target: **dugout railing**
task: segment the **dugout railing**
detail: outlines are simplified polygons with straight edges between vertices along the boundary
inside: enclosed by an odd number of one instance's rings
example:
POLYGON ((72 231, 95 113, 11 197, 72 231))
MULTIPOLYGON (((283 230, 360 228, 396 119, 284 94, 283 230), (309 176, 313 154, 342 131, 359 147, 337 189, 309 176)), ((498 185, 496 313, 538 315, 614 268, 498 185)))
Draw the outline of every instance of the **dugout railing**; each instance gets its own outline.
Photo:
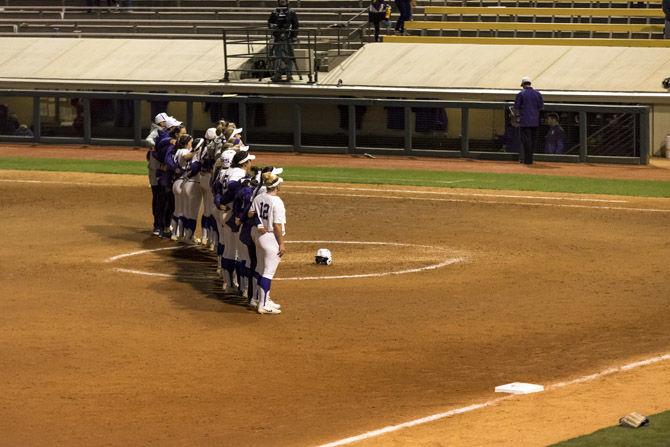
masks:
MULTIPOLYGON (((154 114, 166 110, 183 121, 190 132, 197 136, 221 116, 234 121, 244 129, 244 139, 255 151, 277 151, 307 153, 390 155, 475 158, 505 160, 513 160, 518 156, 503 140, 510 127, 509 114, 510 101, 469 101, 318 97, 211 95, 45 90, 0 90, 0 141, 69 144, 141 146, 154 114), (15 135, 14 128, 20 124, 24 136, 15 135)), ((650 107, 635 105, 601 105, 566 103, 546 103, 536 151, 536 159, 547 161, 646 164, 649 159, 651 139, 650 107), (546 154, 543 142, 548 129, 544 122, 549 112, 558 114, 564 133, 564 148, 561 154, 546 154)))

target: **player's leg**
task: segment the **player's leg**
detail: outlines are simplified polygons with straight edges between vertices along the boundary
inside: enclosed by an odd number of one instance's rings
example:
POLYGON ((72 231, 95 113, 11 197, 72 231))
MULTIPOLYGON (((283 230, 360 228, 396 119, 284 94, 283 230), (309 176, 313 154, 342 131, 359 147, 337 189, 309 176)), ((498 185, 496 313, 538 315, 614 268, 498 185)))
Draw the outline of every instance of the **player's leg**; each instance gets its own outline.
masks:
POLYGON ((256 259, 255 266, 252 273, 252 280, 253 294, 251 295, 253 298, 253 303, 257 308, 258 300, 258 281, 259 281, 264 268, 263 263, 263 258, 259 241, 258 242, 259 235, 256 227, 254 226, 251 230, 251 234, 254 247, 255 247, 254 251, 256 259))
POLYGON ((216 236, 217 236, 216 244, 217 264, 217 272, 220 278, 223 278, 222 265, 222 257, 224 249, 223 233, 222 231, 224 223, 223 218, 225 214, 220 210, 214 207, 213 215, 217 230, 216 236))
POLYGON ((246 244, 242 243, 239 237, 241 231, 237 233, 238 237, 237 239, 238 247, 238 258, 237 262, 238 270, 238 289, 241 296, 249 297, 248 291, 249 285, 248 276, 249 278, 249 269, 250 261, 248 248, 246 244))
POLYGON ((248 295, 250 299, 255 296, 257 288, 257 275, 256 271, 257 265, 257 252, 255 244, 253 242, 247 245, 248 249, 250 261, 250 266, 248 272, 248 278, 249 286, 248 295))
POLYGON ((280 261, 279 253, 279 246, 273 233, 266 233, 258 237, 259 259, 262 258, 263 268, 258 284, 258 305, 257 309, 259 313, 268 314, 277 314, 282 312, 277 307, 270 305, 271 301, 269 296, 272 280, 275 274, 280 261))
POLYGON ((184 238, 187 243, 194 243, 197 220, 202 199, 199 183, 193 179, 189 180, 190 181, 185 182, 183 187, 185 200, 184 209, 185 213, 184 218, 185 235, 184 238))
POLYGON ((178 217, 178 228, 179 226, 178 234, 179 238, 183 240, 185 236, 185 226, 186 222, 185 219, 187 200, 186 195, 186 191, 185 187, 187 181, 181 180, 179 187, 179 205, 177 217, 178 217))
POLYGON ((172 233, 172 239, 175 240, 179 238, 181 234, 180 231, 179 226, 181 207, 181 179, 177 178, 173 183, 172 187, 172 191, 174 199, 174 205, 172 217, 171 221, 172 233))
MULTIPOLYGON (((225 224, 223 226, 223 232, 224 248, 221 265, 222 267, 226 291, 232 293, 236 291, 236 285, 234 280, 236 265, 236 251, 237 245, 235 241, 237 237, 236 233, 232 229, 229 225, 225 224)), ((226 214, 226 221, 230 216, 230 214, 226 214)))
POLYGON ((157 203, 158 219, 158 223, 160 228, 160 232, 159 237, 163 238, 167 236, 167 231, 169 231, 169 218, 167 218, 168 214, 169 204, 169 193, 168 195, 169 188, 163 184, 159 184, 158 187, 157 203))
POLYGON ((157 185, 151 185, 152 195, 152 204, 153 226, 153 235, 159 235, 162 229, 161 218, 161 210, 159 198, 160 192, 160 186, 156 184, 157 185))
POLYGON ((210 242, 210 232, 211 234, 209 217, 211 214, 211 206, 208 202, 208 197, 207 192, 209 189, 209 185, 211 178, 211 173, 199 173, 199 184, 203 207, 203 213, 201 219, 201 241, 204 246, 209 246, 210 242))

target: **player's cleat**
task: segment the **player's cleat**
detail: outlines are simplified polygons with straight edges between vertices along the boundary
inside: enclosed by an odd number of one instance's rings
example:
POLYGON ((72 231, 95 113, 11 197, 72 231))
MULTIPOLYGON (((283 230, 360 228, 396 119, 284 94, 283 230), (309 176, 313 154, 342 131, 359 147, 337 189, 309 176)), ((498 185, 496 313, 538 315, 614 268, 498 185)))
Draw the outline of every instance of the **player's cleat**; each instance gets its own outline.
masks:
POLYGON ((161 232, 160 229, 156 228, 154 228, 152 234, 152 235, 156 236, 160 236, 161 232))
POLYGON ((281 310, 270 307, 268 307, 267 305, 264 307, 259 307, 256 311, 260 314, 280 314, 281 312, 281 310))
POLYGON ((247 304, 248 307, 253 308, 258 308, 258 300, 252 298, 247 304))
POLYGON ((266 301, 266 307, 269 307, 277 309, 281 309, 281 305, 277 303, 276 303, 269 298, 267 298, 266 301))
POLYGON ((174 241, 178 241, 179 239, 177 235, 176 234, 172 234, 170 237, 171 240, 174 241))

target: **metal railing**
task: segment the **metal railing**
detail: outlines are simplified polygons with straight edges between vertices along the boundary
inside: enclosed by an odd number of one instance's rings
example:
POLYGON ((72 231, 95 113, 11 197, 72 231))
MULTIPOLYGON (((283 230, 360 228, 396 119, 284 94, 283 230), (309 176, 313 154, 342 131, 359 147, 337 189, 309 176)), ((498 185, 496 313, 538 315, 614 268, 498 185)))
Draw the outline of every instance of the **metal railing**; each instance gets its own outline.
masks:
POLYGON ((231 74, 238 73, 237 79, 253 78, 262 79, 272 77, 276 60, 272 49, 282 45, 290 66, 291 79, 294 74, 302 80, 302 74, 307 75, 307 83, 314 83, 316 78, 315 73, 317 68, 314 60, 316 52, 317 36, 315 31, 302 32, 294 42, 274 42, 271 31, 266 28, 247 28, 243 37, 231 37, 227 30, 222 30, 222 34, 224 58, 224 67, 225 73, 222 82, 231 82, 231 74), (243 45, 248 49, 244 52, 231 53, 228 45, 243 45), (248 64, 243 64, 237 68, 232 68, 230 59, 241 59, 246 60, 248 64), (307 67, 301 70, 300 65, 307 67), (298 63, 304 61, 304 65, 298 63))
MULTIPOLYGON (((471 138, 471 129, 491 124, 480 118, 472 118, 483 111, 492 111, 503 117, 511 103, 506 101, 462 101, 271 96, 202 95, 43 90, 0 90, 0 104, 7 98, 32 98, 32 138, 0 134, 0 140, 45 143, 140 145, 150 123, 141 119, 142 102, 181 102, 186 104, 185 125, 192 131, 194 120, 194 103, 234 106, 236 113, 235 121, 245 129, 245 141, 258 151, 282 151, 315 153, 370 154, 477 158, 512 160, 518 155, 503 151, 494 139, 471 138), (78 104, 78 132, 76 136, 59 137, 45 135, 42 120, 42 101, 46 98, 66 98, 78 104), (102 100, 123 101, 126 116, 125 136, 120 139, 120 128, 112 127, 112 137, 93 137, 95 113, 90 103, 102 100), (452 136, 445 130, 430 129, 426 131, 417 129, 419 120, 413 117, 420 110, 448 110, 459 115, 460 123, 452 136), (395 111, 403 124, 392 130, 389 124, 379 127, 379 120, 370 120, 376 127, 363 124, 365 109, 395 111), (335 134, 321 131, 329 124, 325 109, 340 111, 339 129, 335 134), (267 118, 267 109, 258 114, 258 109, 266 106, 282 116, 267 118), (278 122, 280 117, 288 126, 280 130, 267 122, 278 122)), ((566 144, 572 151, 558 155, 539 153, 536 159, 554 161, 648 164, 650 149, 650 108, 646 106, 630 106, 545 103, 545 111, 573 117, 576 145, 566 144), (599 135, 606 146, 617 144, 617 132, 623 131, 615 122, 626 126, 625 132, 632 135, 619 151, 609 147, 609 152, 601 152, 593 137, 599 135), (597 129, 596 117, 604 115, 617 117, 597 129)))

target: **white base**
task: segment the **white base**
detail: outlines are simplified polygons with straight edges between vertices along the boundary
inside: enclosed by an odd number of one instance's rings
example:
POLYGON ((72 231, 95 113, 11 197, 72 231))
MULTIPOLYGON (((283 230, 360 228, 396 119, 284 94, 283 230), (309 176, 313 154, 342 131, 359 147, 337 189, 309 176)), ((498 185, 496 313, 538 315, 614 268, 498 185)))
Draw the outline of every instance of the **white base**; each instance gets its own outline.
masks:
POLYGON ((544 386, 540 385, 525 383, 515 382, 495 387, 495 392, 501 393, 520 394, 527 394, 540 392, 544 391, 544 386))

